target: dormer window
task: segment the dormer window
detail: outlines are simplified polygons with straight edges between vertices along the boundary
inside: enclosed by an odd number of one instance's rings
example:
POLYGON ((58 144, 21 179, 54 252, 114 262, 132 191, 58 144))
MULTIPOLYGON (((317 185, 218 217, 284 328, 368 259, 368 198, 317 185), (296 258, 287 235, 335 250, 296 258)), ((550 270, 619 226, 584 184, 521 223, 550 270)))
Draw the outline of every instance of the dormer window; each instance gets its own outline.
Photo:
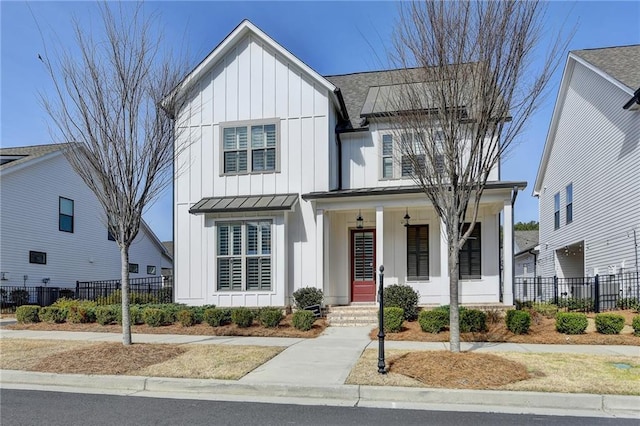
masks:
POLYGON ((279 171, 279 123, 276 119, 247 122, 227 123, 222 125, 222 152, 221 167, 223 175, 230 175, 254 173, 267 173, 279 171))

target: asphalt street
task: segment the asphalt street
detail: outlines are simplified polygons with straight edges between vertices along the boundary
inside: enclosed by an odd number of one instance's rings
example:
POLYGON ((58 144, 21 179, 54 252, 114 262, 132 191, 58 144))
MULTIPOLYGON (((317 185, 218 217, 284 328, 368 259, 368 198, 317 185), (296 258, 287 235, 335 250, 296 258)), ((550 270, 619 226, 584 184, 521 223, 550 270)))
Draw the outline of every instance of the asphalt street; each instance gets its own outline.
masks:
POLYGON ((555 425, 578 426, 597 425, 638 426, 638 419, 627 419, 484 413, 435 411, 349 407, 272 404, 249 402, 231 402, 104 395, 1 389, 0 394, 0 422, 3 426, 26 425, 195 425, 402 425, 441 425, 445 426, 462 425, 555 425))

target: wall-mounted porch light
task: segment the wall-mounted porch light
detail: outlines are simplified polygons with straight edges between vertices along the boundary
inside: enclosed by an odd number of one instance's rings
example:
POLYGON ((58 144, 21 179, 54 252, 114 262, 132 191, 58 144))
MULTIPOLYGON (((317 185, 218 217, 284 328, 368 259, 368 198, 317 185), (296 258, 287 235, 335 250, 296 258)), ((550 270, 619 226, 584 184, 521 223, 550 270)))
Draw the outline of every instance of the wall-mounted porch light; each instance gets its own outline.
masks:
POLYGON ((363 224, 364 222, 360 209, 357 217, 356 220, 356 228, 359 229, 363 229, 363 224))
POLYGON ((410 220, 411 218, 409 214, 408 213, 408 207, 406 210, 406 213, 403 219, 404 221, 404 226, 407 227, 410 225, 410 220))

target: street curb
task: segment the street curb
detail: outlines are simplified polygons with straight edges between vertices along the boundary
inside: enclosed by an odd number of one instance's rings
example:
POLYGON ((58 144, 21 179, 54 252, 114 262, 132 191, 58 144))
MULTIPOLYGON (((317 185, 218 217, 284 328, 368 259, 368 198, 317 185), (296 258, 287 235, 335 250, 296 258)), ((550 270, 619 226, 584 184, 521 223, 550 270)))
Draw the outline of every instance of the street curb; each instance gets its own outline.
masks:
POLYGON ((362 404, 381 403, 446 406, 452 408, 468 406, 531 410, 558 410, 599 414, 619 415, 627 417, 640 418, 640 396, 583 394, 506 391, 418 388, 352 385, 310 386, 279 383, 242 383, 230 380, 170 378, 135 376, 117 376, 49 373, 8 370, 0 370, 0 384, 33 385, 77 388, 119 391, 150 392, 161 394, 180 393, 284 398, 293 399, 315 399, 339 401, 350 401, 353 405, 362 404))
POLYGON ((357 401, 359 397, 359 390, 357 385, 304 386, 276 383, 253 384, 211 379, 188 379, 151 377, 146 380, 145 390, 155 392, 207 392, 217 394, 226 394, 260 396, 300 398, 313 398, 344 399, 357 401))

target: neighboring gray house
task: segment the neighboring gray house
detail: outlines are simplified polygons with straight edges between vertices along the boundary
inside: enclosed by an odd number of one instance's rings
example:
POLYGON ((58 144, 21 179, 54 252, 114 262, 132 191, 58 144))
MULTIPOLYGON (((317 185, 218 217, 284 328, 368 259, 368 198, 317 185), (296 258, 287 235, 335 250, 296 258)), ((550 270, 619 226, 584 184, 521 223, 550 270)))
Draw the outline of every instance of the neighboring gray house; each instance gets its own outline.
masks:
POLYGON ((539 197, 540 249, 537 265, 537 275, 564 278, 636 272, 638 267, 638 244, 640 238, 640 106, 638 99, 640 92, 640 45, 626 46, 573 51, 569 53, 563 75, 534 188, 534 196, 539 197))
POLYGON ((539 251, 539 230, 521 231, 516 230, 514 233, 514 267, 515 277, 526 278, 536 277, 537 269, 537 258, 539 251))

